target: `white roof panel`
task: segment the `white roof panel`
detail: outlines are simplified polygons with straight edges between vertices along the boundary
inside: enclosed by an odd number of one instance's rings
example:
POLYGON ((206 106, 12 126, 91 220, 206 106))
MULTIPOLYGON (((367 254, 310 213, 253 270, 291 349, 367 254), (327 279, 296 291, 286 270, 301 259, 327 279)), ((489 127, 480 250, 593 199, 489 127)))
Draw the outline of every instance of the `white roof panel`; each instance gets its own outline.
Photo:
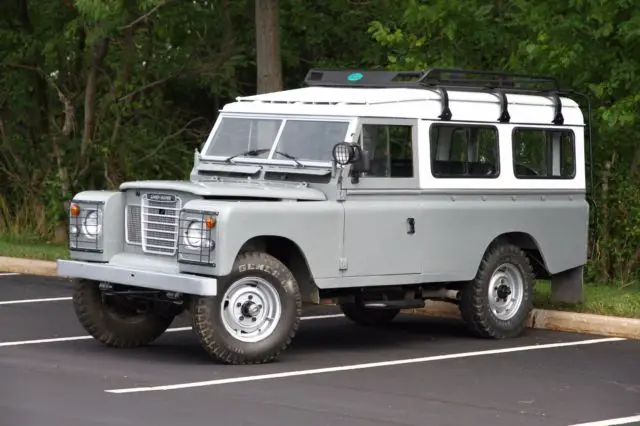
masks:
MULTIPOLYGON (((242 113, 319 115, 328 116, 361 116, 436 119, 440 113, 440 93, 431 89, 319 87, 315 86, 242 97, 238 97, 236 102, 225 105, 223 111, 242 113)), ((450 90, 448 93, 453 120, 496 122, 500 112, 500 100, 495 94, 487 92, 471 92, 450 90)), ((552 98, 544 96, 507 93, 509 111, 513 122, 522 122, 546 124, 553 118, 554 104, 552 98)), ((575 101, 567 98, 561 98, 566 125, 584 125, 584 120, 581 111, 575 101)))

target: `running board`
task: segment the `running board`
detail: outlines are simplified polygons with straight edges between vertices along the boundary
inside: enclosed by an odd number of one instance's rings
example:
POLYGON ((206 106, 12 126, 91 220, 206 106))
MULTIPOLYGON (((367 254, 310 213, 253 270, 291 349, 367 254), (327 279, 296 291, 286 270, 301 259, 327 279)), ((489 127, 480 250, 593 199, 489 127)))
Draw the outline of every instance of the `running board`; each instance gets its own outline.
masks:
POLYGON ((363 303, 363 306, 367 308, 384 309, 416 309, 425 307, 425 300, 397 300, 395 301, 372 301, 363 303))

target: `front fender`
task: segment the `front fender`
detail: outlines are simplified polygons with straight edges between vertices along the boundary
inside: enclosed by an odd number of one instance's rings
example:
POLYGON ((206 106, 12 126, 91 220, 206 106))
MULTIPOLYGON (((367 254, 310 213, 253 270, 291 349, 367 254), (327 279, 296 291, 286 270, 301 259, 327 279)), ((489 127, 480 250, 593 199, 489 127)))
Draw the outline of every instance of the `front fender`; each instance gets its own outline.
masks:
POLYGON ((97 209, 101 211, 101 232, 97 239, 90 239, 85 237, 80 233, 70 235, 70 259, 104 262, 123 250, 124 240, 123 236, 124 218, 124 194, 119 191, 106 191, 91 190, 78 193, 73 197, 72 202, 80 206, 80 214, 77 218, 69 216, 69 226, 80 230, 84 216, 83 211, 97 209))
POLYGON ((313 278, 330 278, 339 276, 338 261, 342 248, 342 240, 344 213, 342 205, 334 201, 306 201, 302 202, 274 201, 221 202, 217 201, 198 200, 189 203, 185 208, 218 212, 216 231, 217 242, 215 275, 222 276, 230 273, 234 262, 243 245, 252 238, 264 236, 274 236, 286 238, 298 245, 307 261, 313 278))

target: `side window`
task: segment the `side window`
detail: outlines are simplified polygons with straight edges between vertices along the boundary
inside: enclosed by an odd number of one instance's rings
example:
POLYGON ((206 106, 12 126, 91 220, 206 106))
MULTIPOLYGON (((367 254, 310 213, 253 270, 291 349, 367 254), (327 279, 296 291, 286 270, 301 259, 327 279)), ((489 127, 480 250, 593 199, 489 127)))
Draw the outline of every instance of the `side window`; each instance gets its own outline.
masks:
POLYGON ((513 133, 513 152, 514 172, 516 177, 522 179, 550 178, 555 179, 573 179, 576 173, 574 136, 572 131, 564 130, 533 128, 516 128, 513 133))
POLYGON ((499 163, 499 138, 497 128, 488 126, 460 125, 447 125, 433 124, 430 133, 431 165, 433 176, 437 178, 497 178, 500 172, 499 163))
POLYGON ((413 165, 413 126, 407 125, 375 124, 363 124, 360 139, 361 146, 370 160, 370 171, 365 175, 368 177, 400 177, 405 178, 414 176, 413 165))

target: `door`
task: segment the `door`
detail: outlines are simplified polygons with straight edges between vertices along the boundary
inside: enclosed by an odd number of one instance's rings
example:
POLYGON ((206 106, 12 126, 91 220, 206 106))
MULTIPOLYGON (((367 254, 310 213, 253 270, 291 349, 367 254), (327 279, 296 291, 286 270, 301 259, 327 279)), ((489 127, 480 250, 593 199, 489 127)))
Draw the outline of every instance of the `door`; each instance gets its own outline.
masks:
POLYGON ((416 120, 383 119, 362 119, 358 127, 357 140, 370 160, 370 171, 356 182, 345 175, 343 186, 345 193, 344 207, 345 211, 344 252, 347 268, 343 273, 344 277, 421 274, 422 243, 421 211, 422 201, 418 188, 417 146, 418 134, 416 120))

